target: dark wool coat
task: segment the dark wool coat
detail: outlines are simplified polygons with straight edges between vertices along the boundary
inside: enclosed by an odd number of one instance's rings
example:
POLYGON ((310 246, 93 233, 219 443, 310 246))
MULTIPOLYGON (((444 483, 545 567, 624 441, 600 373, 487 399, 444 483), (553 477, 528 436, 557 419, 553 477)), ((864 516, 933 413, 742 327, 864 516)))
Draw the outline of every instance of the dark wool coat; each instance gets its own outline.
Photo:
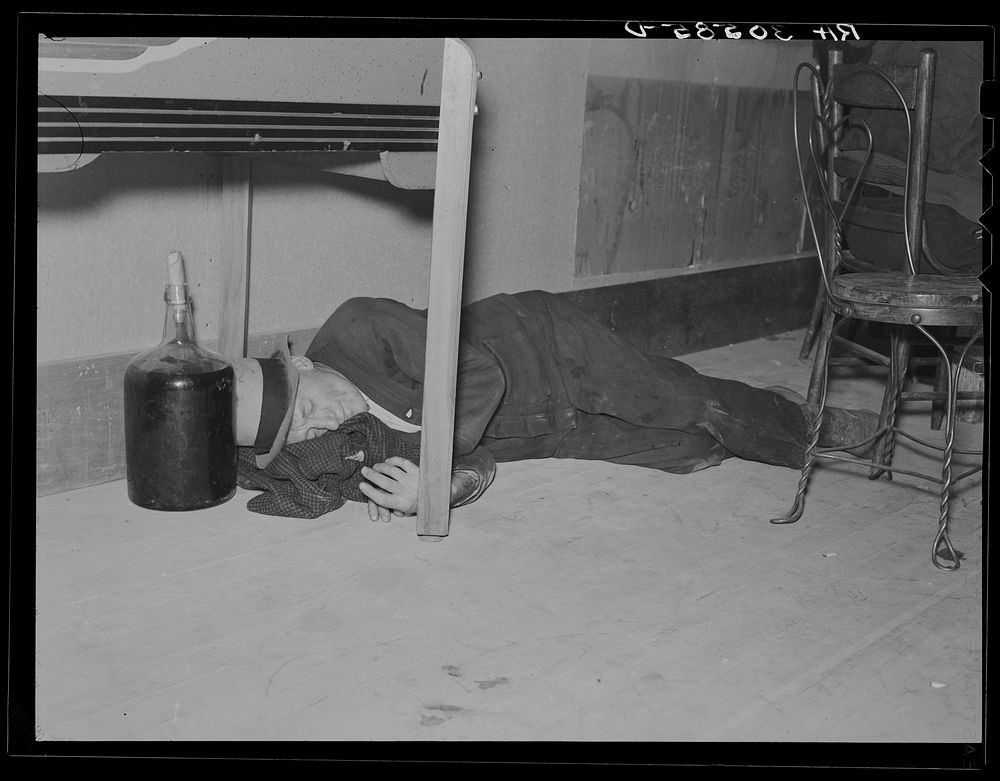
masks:
MULTIPOLYGON (((548 457, 598 459, 646 466, 674 472, 687 472, 713 465, 730 456, 793 467, 801 466, 808 425, 799 406, 774 392, 700 374, 679 360, 642 353, 590 316, 555 295, 540 290, 493 296, 463 307, 456 398, 455 457, 460 457, 482 444, 500 461, 548 457)), ((339 307, 316 334, 305 355, 342 373, 375 402, 409 422, 421 424, 426 313, 385 298, 354 298, 339 307)))

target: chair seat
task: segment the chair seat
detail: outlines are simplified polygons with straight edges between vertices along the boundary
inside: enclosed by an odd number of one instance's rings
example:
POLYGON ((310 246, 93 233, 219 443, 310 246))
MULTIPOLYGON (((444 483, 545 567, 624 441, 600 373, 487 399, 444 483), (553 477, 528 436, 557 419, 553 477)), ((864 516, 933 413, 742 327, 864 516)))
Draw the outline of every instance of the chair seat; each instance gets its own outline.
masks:
POLYGON ((868 320, 905 324, 911 323, 914 315, 918 315, 920 324, 930 326, 952 326, 981 325, 983 287, 977 278, 928 275, 913 276, 899 273, 845 273, 834 278, 831 291, 837 296, 850 302, 853 309, 851 316, 868 320))

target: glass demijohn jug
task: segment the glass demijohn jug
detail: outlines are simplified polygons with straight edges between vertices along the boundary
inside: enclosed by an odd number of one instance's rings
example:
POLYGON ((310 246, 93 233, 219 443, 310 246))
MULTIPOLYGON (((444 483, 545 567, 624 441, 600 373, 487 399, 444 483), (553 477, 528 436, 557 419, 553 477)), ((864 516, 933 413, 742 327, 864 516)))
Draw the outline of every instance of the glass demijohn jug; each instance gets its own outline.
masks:
POLYGON ((234 495, 236 486, 236 448, 233 418, 234 368, 221 356, 196 345, 183 261, 179 251, 168 256, 168 284, 165 291, 166 314, 161 344, 136 356, 126 368, 124 383, 125 452, 129 499, 136 505, 154 510, 177 511, 202 509, 221 504, 234 495))

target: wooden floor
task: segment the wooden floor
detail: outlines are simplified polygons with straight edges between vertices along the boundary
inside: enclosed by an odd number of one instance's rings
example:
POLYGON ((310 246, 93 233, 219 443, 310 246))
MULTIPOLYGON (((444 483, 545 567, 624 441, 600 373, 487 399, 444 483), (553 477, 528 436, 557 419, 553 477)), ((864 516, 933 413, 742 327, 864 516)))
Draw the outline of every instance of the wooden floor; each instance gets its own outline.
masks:
MULTIPOLYGON (((500 465, 495 484, 478 503, 453 512, 451 536, 433 545, 416 539, 413 522, 371 523, 358 503, 313 521, 267 517, 246 511, 247 491, 223 506, 194 514, 161 514, 129 505, 123 481, 47 497, 37 501, 36 739, 43 741, 329 741, 980 742, 983 700, 982 485, 979 477, 967 480, 953 501, 952 540, 966 556, 958 573, 939 572, 929 561, 939 502, 931 486, 904 476, 873 482, 852 467, 825 463, 814 474, 804 518, 793 526, 770 525, 792 500, 798 476, 795 471, 735 460, 687 477, 597 462, 545 460, 500 465)), ((804 390, 810 366, 797 358, 801 332, 688 356, 685 360, 707 373, 804 390)), ((873 380, 834 381, 832 402, 874 408, 881 394, 873 380)), ((913 432, 929 431, 924 413, 903 417, 913 432)), ((922 460, 911 447, 901 444, 900 465, 922 460)), ((970 426, 959 437, 981 442, 982 427, 970 426)))

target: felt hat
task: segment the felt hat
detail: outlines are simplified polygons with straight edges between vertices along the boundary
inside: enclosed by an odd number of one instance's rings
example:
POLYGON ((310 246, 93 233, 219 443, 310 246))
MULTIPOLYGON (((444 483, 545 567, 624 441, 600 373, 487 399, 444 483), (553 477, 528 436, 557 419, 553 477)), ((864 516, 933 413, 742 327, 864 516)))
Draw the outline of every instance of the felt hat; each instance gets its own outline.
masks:
POLYGON ((236 445, 254 448, 256 465, 262 469, 273 460, 284 446, 290 426, 299 379, 299 372, 292 362, 287 339, 281 339, 281 347, 269 358, 244 358, 233 361, 235 377, 235 417, 236 445))

